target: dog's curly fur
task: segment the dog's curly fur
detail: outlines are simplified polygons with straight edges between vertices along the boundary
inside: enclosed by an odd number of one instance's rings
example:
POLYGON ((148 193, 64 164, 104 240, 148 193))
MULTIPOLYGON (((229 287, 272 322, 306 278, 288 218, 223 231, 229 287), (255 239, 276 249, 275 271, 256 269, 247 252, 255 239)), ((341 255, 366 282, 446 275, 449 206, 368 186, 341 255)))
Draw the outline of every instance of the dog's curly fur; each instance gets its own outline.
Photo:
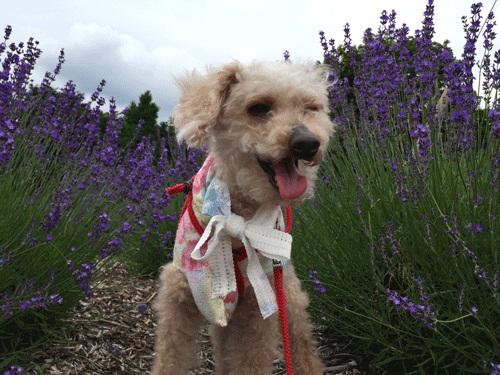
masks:
MULTIPOLYGON (((326 70, 320 66, 285 63, 255 62, 249 65, 234 62, 218 68, 210 68, 205 76, 195 72, 177 81, 181 91, 180 101, 175 109, 173 119, 179 141, 186 141, 189 147, 201 148, 205 143, 214 157, 217 177, 228 185, 233 212, 249 220, 261 206, 294 206, 312 196, 318 166, 325 154, 328 142, 334 127, 327 114, 328 104, 326 70), (303 193, 288 199, 283 198, 270 173, 264 169, 263 163, 275 169, 281 164, 293 169, 290 160, 295 164, 299 174, 306 177, 307 187, 303 193), (298 129, 319 142, 317 149, 297 156, 298 150, 291 150, 291 138, 298 129)), ((171 263, 164 266, 160 278, 161 285, 155 305, 159 316, 153 375, 183 375, 198 364, 196 337, 204 320, 195 303, 184 272, 171 263)), ((279 341, 278 318, 276 314, 266 319, 262 318, 252 287, 248 287, 227 327, 212 327, 212 331, 217 374, 259 375, 272 374, 272 360, 276 357, 279 341)), ((294 375, 322 375, 322 364, 314 354, 314 345, 307 313, 308 297, 302 290, 292 265, 288 263, 284 270, 284 285, 287 301, 287 308, 294 375)), ((238 248, 242 244, 235 240, 233 246, 238 248)))

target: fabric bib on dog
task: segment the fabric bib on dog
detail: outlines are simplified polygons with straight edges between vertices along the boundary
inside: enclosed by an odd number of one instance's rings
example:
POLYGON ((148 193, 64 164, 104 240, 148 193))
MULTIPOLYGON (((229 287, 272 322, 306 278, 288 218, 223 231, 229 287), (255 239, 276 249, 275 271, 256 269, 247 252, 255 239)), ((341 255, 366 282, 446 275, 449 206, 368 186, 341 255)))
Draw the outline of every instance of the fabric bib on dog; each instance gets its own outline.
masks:
POLYGON ((239 264, 246 283, 250 283, 254 290, 263 318, 266 318, 278 310, 275 296, 268 279, 273 271, 273 259, 288 261, 290 256, 292 237, 287 233, 283 232, 285 228, 280 207, 270 210, 259 209, 251 220, 245 221, 242 217, 232 213, 229 192, 227 186, 215 176, 215 160, 210 154, 202 167, 194 178, 192 188, 193 202, 193 210, 199 223, 206 227, 201 238, 192 224, 187 209, 179 220, 174 249, 174 263, 183 270, 187 278, 195 301, 201 313, 212 323, 223 327, 227 325, 237 305, 238 297, 231 243, 231 237, 241 240, 245 246, 247 258, 239 264))

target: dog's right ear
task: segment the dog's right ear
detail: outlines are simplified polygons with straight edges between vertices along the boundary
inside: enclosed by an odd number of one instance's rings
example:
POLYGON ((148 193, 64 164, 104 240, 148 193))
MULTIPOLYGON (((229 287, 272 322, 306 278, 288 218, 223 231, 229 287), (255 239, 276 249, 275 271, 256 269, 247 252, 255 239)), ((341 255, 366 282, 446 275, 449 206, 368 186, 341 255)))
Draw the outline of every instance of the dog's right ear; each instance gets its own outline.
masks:
POLYGON ((179 104, 175 107, 173 115, 173 121, 177 136, 178 142, 185 141, 189 147, 202 148, 204 144, 208 143, 211 129, 216 126, 221 114, 222 107, 229 94, 231 86, 238 81, 237 75, 243 68, 241 64, 237 62, 233 62, 218 69, 210 69, 205 77, 194 71, 192 74, 175 80, 181 91, 179 100, 179 104))

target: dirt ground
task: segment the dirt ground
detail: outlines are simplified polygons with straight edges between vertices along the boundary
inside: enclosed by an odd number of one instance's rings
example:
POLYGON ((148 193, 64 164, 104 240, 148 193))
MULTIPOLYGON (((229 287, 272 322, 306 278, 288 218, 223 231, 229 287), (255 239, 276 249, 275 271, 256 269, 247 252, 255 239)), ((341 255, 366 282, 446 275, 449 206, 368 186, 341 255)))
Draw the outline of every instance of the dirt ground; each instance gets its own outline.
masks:
MULTIPOLYGON (((107 276, 101 284, 94 288, 95 298, 82 301, 72 318, 64 323, 62 329, 67 337, 63 342, 46 344, 36 352, 31 362, 37 364, 44 372, 29 370, 26 374, 62 374, 66 375, 79 374, 91 375, 98 374, 148 374, 152 365, 154 353, 155 320, 151 309, 151 305, 157 291, 157 280, 149 278, 132 278, 125 267, 120 267, 108 272, 107 276)), ((323 333, 320 326, 316 331, 316 338, 318 342, 318 355, 325 365, 325 374, 364 375, 369 373, 360 370, 360 359, 343 351, 343 345, 323 333)), ((200 335, 203 363, 202 367, 192 371, 192 375, 203 375, 214 374, 214 365, 210 340, 205 327, 200 335)), ((274 362, 274 374, 286 374, 284 360, 278 357, 274 362)))

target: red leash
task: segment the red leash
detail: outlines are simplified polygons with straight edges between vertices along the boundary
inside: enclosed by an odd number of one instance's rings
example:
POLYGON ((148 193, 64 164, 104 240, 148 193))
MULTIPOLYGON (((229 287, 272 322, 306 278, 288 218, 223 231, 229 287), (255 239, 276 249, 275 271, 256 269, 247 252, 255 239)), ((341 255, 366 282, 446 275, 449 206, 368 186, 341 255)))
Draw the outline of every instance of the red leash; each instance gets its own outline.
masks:
MULTIPOLYGON (((283 288, 283 267, 281 262, 273 261, 274 265, 274 269, 275 289, 283 340, 284 353, 287 371, 287 375, 293 375, 288 330, 288 326, 286 308, 286 297, 283 288)), ((167 188, 167 194, 172 195, 183 192, 188 194, 181 213, 181 217, 187 209, 192 224, 201 237, 204 231, 203 227, 199 223, 194 213, 192 205, 192 184, 190 183, 180 184, 167 188)), ((236 250, 233 250, 233 258, 238 292, 239 296, 243 296, 245 288, 242 274, 238 263, 247 257, 246 251, 244 246, 236 250)), ((292 222, 291 207, 285 207, 286 222, 285 233, 290 233, 292 222)))

